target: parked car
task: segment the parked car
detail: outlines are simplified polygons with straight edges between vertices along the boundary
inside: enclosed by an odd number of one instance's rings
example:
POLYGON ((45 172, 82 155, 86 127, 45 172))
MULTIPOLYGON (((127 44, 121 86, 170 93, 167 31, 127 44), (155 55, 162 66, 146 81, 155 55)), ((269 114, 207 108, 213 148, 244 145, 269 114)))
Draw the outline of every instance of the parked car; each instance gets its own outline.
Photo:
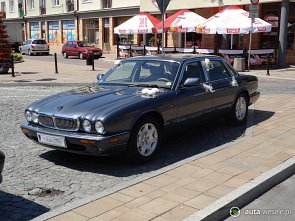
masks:
POLYGON ((49 55, 50 49, 48 43, 43 39, 29 39, 22 43, 20 50, 21 54, 27 54, 31 56, 31 55, 35 54, 39 54, 39 55, 43 54, 45 55, 49 55))
POLYGON ((1 150, 0 152, 0 183, 2 183, 2 173, 4 166, 5 156, 3 152, 1 150))
POLYGON ((87 58, 92 52, 93 54, 95 59, 97 59, 102 56, 102 51, 101 49, 91 45, 89 43, 81 41, 70 41, 62 46, 62 53, 64 58, 68 58, 68 56, 77 56, 81 59, 87 58))
POLYGON ((257 77, 249 75, 241 75, 237 72, 222 58, 217 56, 189 55, 172 55, 170 56, 137 57, 123 60, 110 69, 106 74, 97 76, 98 82, 91 86, 82 87, 45 98, 30 105, 25 110, 26 123, 22 124, 21 129, 27 137, 40 144, 59 150, 83 154, 102 155, 107 155, 124 152, 129 159, 135 162, 146 162, 154 158, 160 149, 163 136, 175 128, 180 133, 183 126, 196 125, 198 121, 215 117, 219 114, 226 115, 236 124, 242 124, 247 120, 248 106, 255 102, 259 97, 257 77))

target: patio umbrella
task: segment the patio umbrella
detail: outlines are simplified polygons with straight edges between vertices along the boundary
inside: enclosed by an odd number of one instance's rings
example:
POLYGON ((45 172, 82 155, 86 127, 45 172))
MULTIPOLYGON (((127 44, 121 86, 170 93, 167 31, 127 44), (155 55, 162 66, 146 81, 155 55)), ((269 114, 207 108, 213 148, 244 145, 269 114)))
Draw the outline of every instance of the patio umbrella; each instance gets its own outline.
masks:
POLYGON ((200 32, 208 34, 248 34, 251 30, 252 33, 261 32, 270 32, 272 27, 271 24, 259 18, 255 18, 253 25, 253 28, 251 28, 251 19, 248 12, 236 6, 229 6, 223 10, 206 20, 203 24, 196 27, 196 32, 200 32))
POLYGON ((114 33, 117 34, 138 34, 153 33, 153 29, 155 26, 157 24, 161 21, 159 20, 153 16, 147 13, 141 13, 137 15, 136 15, 120 25, 114 28, 114 33))
POLYGON ((249 71, 251 49, 252 33, 261 32, 270 32, 272 27, 271 24, 259 18, 254 18, 252 23, 252 19, 248 17, 250 16, 248 12, 236 6, 228 6, 228 7, 206 20, 201 26, 196 26, 196 32, 199 32, 201 30, 202 33, 211 34, 231 34, 231 50, 232 48, 232 38, 233 34, 245 34, 250 33, 249 51, 248 64, 248 69, 249 71))
MULTIPOLYGON (((179 11, 167 18, 164 23, 164 32, 194 32, 197 25, 203 23, 206 19, 199 15, 189 10, 185 9, 180 11, 179 11)), ((155 29, 158 33, 162 31, 162 21, 155 26, 155 29)))
MULTIPOLYGON (((178 32, 183 33, 190 32, 194 32, 196 26, 206 21, 206 19, 199 15, 189 10, 185 9, 180 11, 179 11, 167 18, 164 23, 164 32, 178 32)), ((161 22, 155 26, 155 31, 159 33, 162 32, 162 22, 161 22)), ((185 37, 185 43, 186 41, 186 35, 185 37)))

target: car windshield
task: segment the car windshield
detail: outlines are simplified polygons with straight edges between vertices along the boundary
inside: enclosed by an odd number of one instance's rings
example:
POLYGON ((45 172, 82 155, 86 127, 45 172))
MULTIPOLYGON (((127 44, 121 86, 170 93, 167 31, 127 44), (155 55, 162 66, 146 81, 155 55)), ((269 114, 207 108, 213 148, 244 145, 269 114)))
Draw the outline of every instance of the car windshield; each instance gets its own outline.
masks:
POLYGON ((86 42, 77 42, 78 47, 88 47, 92 46, 92 45, 86 42))
POLYGON ((177 62, 168 61, 148 60, 127 60, 123 61, 116 65, 105 74, 99 82, 99 84, 113 84, 133 86, 154 87, 171 88, 175 80, 180 64, 177 62))
POLYGON ((31 43, 34 44, 46 44, 48 43, 44 40, 35 40, 31 43))

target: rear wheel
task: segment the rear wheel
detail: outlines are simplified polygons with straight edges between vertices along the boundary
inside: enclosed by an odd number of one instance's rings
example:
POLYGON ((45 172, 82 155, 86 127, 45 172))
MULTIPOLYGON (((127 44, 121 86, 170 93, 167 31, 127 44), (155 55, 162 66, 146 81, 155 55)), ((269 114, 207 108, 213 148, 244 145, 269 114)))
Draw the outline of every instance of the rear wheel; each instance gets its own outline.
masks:
POLYGON ((81 51, 79 54, 79 57, 81 60, 84 59, 84 56, 81 51))
POLYGON ((64 58, 68 58, 68 56, 66 52, 63 52, 63 56, 64 58))
POLYGON ((242 93, 240 94, 239 94, 232 107, 230 115, 231 119, 233 123, 239 125, 245 123, 247 119, 248 113, 248 100, 247 96, 243 93, 242 93))
POLYGON ((128 159, 132 162, 137 163, 144 163, 154 159, 159 151, 161 145, 162 133, 161 127, 157 119, 153 117, 149 116, 150 117, 145 117, 138 121, 132 130, 126 154, 128 159))

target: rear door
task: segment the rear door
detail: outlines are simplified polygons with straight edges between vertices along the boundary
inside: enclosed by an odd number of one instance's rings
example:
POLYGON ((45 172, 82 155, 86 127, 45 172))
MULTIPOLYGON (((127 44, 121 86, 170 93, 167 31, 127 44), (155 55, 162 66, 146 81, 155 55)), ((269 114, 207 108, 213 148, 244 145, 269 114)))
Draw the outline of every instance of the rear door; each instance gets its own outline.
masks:
POLYGON ((208 62, 203 61, 203 63, 207 72, 213 91, 212 96, 213 94, 213 109, 216 110, 223 110, 223 109, 231 107, 232 103, 239 88, 236 86, 232 84, 233 79, 231 74, 225 65, 222 60, 215 58, 211 59, 206 61, 208 62))

